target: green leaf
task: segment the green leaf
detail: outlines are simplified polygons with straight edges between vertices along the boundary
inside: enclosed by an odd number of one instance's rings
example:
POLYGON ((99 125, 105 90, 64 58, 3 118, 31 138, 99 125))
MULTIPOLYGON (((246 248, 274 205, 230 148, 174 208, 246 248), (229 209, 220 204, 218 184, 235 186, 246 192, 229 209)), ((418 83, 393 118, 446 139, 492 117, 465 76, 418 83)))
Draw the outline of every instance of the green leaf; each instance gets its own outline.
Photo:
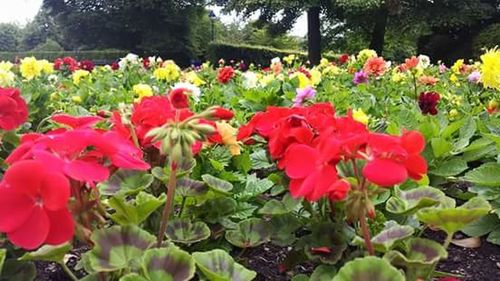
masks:
POLYGON ((176 193, 177 196, 186 197, 194 197, 202 195, 208 192, 208 189, 204 182, 200 181, 193 180, 188 178, 182 178, 177 180, 176 193))
POLYGON ((243 220, 248 218, 252 216, 256 209, 258 209, 258 207, 252 204, 245 202, 238 202, 237 205, 237 207, 234 214, 231 215, 231 218, 234 218, 239 220, 243 220))
POLYGON ((202 175, 203 180, 214 192, 226 195, 229 195, 231 190, 233 189, 233 185, 230 182, 223 180, 220 179, 208 174, 202 175))
POLYGON ((222 219, 233 214, 236 210, 237 206, 237 202, 234 199, 225 197, 217 198, 208 200, 202 205, 196 208, 196 212, 199 216, 203 218, 203 220, 209 223, 217 223, 222 219))
POLYGON ((417 218, 421 221, 429 225, 442 229, 450 235, 464 228, 468 224, 486 215, 490 211, 491 207, 489 203, 485 199, 478 197, 474 197, 460 207, 454 208, 428 208, 422 209, 417 212, 417 218))
POLYGON ((249 153, 245 151, 242 154, 235 157, 233 157, 233 162, 238 170, 243 173, 246 174, 252 169, 252 162, 249 153))
POLYGON ((446 155, 451 151, 453 147, 452 144, 444 139, 440 138, 433 138, 431 141, 431 145, 433 153, 436 158, 439 158, 446 155))
POLYGON ((288 246, 295 242, 296 239, 295 232, 302 226, 299 220, 295 215, 289 214, 284 214, 282 215, 276 215, 271 218, 270 224, 272 229, 271 240, 274 244, 278 245, 283 247, 288 246))
POLYGON ((112 175, 107 181, 98 185, 98 187, 102 195, 110 195, 121 194, 125 195, 134 194, 148 187, 153 183, 154 179, 153 175, 148 173, 139 171, 131 170, 119 170, 112 175))
POLYGON ((238 223, 238 227, 236 230, 232 230, 226 231, 225 237, 227 241, 236 246, 242 248, 256 247, 269 241, 270 237, 270 227, 268 223, 263 220, 255 218, 251 218, 238 223))
POLYGON ((323 263, 335 265, 341 258, 344 252, 347 248, 347 243, 345 235, 341 230, 343 229, 341 225, 334 224, 329 222, 324 222, 320 223, 315 223, 311 229, 312 233, 301 237, 296 244, 298 249, 304 249, 304 251, 309 258, 313 260, 319 260, 323 263))
POLYGON ((500 187, 500 163, 487 163, 469 172, 465 175, 464 179, 478 185, 496 187, 500 187))
POLYGON ((324 265, 319 265, 314 271, 311 276, 309 280, 310 281, 321 281, 332 280, 337 272, 336 268, 332 266, 324 265))
POLYGON ((465 226, 461 231, 467 235, 473 237, 480 237, 485 235, 495 230, 496 229, 500 229, 500 218, 494 214, 489 214, 465 226))
POLYGON ((5 281, 33 281, 36 277, 36 269, 35 265, 31 262, 23 261, 18 261, 14 259, 9 259, 5 261, 1 277, 0 275, 0 280, 5 281))
POLYGON ((177 219, 169 222, 166 232, 167 237, 174 242, 178 243, 187 244, 192 244, 206 239, 210 237, 211 232, 209 228, 205 223, 200 221, 192 223, 189 219, 177 219))
POLYGON ((246 186, 243 191, 237 194, 236 195, 236 199, 241 200, 247 200, 255 197, 262 194, 270 189, 271 189, 274 184, 273 182, 267 179, 258 179, 255 174, 253 174, 248 176, 246 182, 246 186))
POLYGON ((210 281, 232 281, 236 280, 243 281, 248 281, 252 280, 257 276, 256 272, 247 269, 243 266, 235 262, 231 256, 227 252, 217 249, 207 252, 197 252, 193 253, 193 257, 198 267, 205 277, 210 281))
POLYGON ((191 280, 194 276, 196 268, 193 257, 186 252, 173 245, 166 248, 150 249, 145 252, 142 264, 143 271, 148 280, 153 281, 162 281, 166 280, 179 281, 184 281, 191 280))
POLYGON ((498 229, 496 230, 491 232, 487 239, 487 241, 493 244, 500 245, 500 230, 498 229))
MULTIPOLYGON (((147 281, 149 280, 135 273, 130 273, 132 274, 128 274, 120 278, 119 281, 147 281)), ((96 278, 95 280, 97 281, 100 279, 96 278)))
POLYGON ((109 204, 116 212, 111 215, 112 220, 121 225, 133 224, 137 225, 141 223, 147 219, 155 210, 162 206, 166 199, 166 195, 162 194, 158 199, 151 194, 141 191, 136 197, 134 201, 126 201, 125 197, 121 196, 115 196, 111 197, 108 201, 109 204))
POLYGON ((2 271, 4 263, 6 258, 7 250, 5 249, 0 249, 0 276, 2 276, 2 271))
POLYGON ((19 260, 26 261, 47 261, 60 263, 64 263, 64 257, 72 248, 71 244, 67 243, 62 244, 57 246, 45 245, 41 247, 37 250, 33 252, 29 252, 20 257, 19 260))
POLYGON ((394 222, 387 222, 385 228, 379 233, 371 239, 372 243, 376 250, 381 252, 385 252, 393 248, 396 243, 405 239, 412 236, 414 232, 413 227, 406 225, 402 226, 394 222))
POLYGON ((468 167, 467 163, 463 160, 459 158, 453 158, 451 159, 446 161, 438 164, 438 167, 430 171, 430 173, 439 176, 446 177, 455 176, 463 172, 468 169, 468 167))
POLYGON ((109 228, 95 231, 92 235, 91 239, 95 245, 93 249, 83 255, 85 270, 90 273, 114 271, 127 268, 138 269, 140 260, 145 250, 152 246, 155 241, 155 237, 142 229, 135 225, 128 225, 126 226, 113 226, 109 228))
POLYGON ((282 201, 277 201, 279 200, 272 199, 266 202, 264 206, 260 209, 258 213, 260 214, 271 215, 277 215, 286 214, 292 212, 299 205, 301 201, 295 199, 290 196, 290 194, 286 194, 283 198, 282 201))
POLYGON ((386 210, 394 214, 407 215, 413 214, 422 208, 433 206, 437 205, 446 196, 443 192, 435 188, 431 187, 420 187, 406 191, 403 191, 398 188, 395 189, 395 196, 390 198, 386 203, 386 210))
POLYGON ((475 121, 472 117, 468 117, 465 121, 464 125, 460 127, 459 139, 454 144, 454 152, 455 154, 460 153, 469 145, 470 141, 470 140, 474 135, 477 129, 477 126, 475 121))
POLYGON ((377 257, 373 257, 369 256, 371 257, 358 258, 353 261, 347 263, 339 270, 338 274, 334 277, 332 281, 401 281, 405 281, 405 277, 398 270, 392 266, 385 260, 377 257))
POLYGON ((250 156, 253 170, 265 169, 269 168, 273 166, 273 164, 269 162, 266 151, 264 149, 260 149, 253 152, 250 156))

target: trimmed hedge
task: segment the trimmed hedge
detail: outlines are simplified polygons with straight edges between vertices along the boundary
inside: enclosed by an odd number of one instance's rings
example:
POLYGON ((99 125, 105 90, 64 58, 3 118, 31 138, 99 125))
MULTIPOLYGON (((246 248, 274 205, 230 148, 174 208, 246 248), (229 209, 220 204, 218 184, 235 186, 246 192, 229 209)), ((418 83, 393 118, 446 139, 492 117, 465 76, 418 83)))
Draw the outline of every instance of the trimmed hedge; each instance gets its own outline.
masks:
MULTIPOLYGON (((242 60, 246 63, 253 63, 257 65, 268 66, 272 58, 278 57, 282 58, 289 55, 293 54, 299 57, 303 62, 307 61, 307 53, 302 51, 292 50, 284 50, 261 46, 257 46, 242 44, 233 44, 221 42, 215 42, 208 45, 207 59, 216 64, 220 59, 224 59, 226 61, 240 61, 242 60)), ((335 59, 337 56, 330 54, 324 54, 323 56, 329 59, 335 59)))
POLYGON ((52 61, 60 57, 64 57, 68 56, 76 58, 78 60, 87 59, 92 60, 98 62, 100 61, 108 63, 108 62, 112 62, 128 54, 128 51, 118 50, 100 50, 96 51, 38 51, 16 52, 0 52, 0 61, 15 61, 17 57, 20 59, 26 57, 34 56, 38 59, 46 59, 52 61))

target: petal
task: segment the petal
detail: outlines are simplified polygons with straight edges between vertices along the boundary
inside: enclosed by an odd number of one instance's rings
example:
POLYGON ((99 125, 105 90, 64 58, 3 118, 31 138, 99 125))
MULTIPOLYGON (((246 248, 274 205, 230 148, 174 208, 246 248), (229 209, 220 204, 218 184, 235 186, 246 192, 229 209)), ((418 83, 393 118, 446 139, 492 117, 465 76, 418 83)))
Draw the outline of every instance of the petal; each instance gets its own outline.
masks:
POLYGON ((425 139, 421 133, 417 131, 407 131, 409 132, 405 132, 401 138, 402 146, 407 150, 408 154, 419 154, 424 150, 425 146, 425 139))
POLYGON ((330 165, 326 165, 320 169, 315 172, 309 177, 304 181, 303 188, 309 189, 309 193, 305 198, 310 201, 317 201, 324 196, 328 194, 332 184, 338 179, 336 170, 334 166, 330 165))
POLYGON ((329 188, 329 195, 328 195, 331 201, 332 200, 337 201, 345 199, 346 196, 350 189, 350 185, 347 181, 343 180, 337 180, 336 182, 332 184, 329 188))
POLYGON ((285 169, 286 173, 290 178, 294 179, 298 179, 306 177, 308 175, 313 171, 317 157, 318 157, 318 153, 315 149, 311 147, 306 145, 299 144, 291 146, 286 152, 285 161, 285 169))
POLYGON ((66 164, 64 168, 64 172, 70 177, 76 180, 86 182, 101 182, 106 180, 109 176, 109 170, 105 167, 99 164, 91 162, 87 162, 80 160, 76 160, 66 164))
POLYGON ((0 232, 10 232, 14 230, 24 223, 30 216, 35 206, 32 198, 25 194, 11 188, 0 188, 0 232))
POLYGON ((303 180, 301 179, 291 179, 289 185, 289 189, 292 196, 293 197, 295 198, 304 197, 304 195, 299 193, 300 191, 301 186, 303 182, 303 180))
POLYGON ((65 164, 63 160, 57 157, 53 154, 47 151, 38 149, 33 151, 33 154, 36 160, 39 160, 39 162, 42 162, 47 169, 51 171, 58 172, 62 172, 65 164))
POLYGON ((5 183, 11 188, 18 190, 27 194, 31 196, 35 196, 38 192, 40 188, 42 180, 45 176, 46 169, 44 168, 43 164, 38 161, 32 160, 28 160, 24 161, 20 161, 13 164, 6 172, 4 178, 5 183))
POLYGON ((47 215, 49 219, 50 225, 49 232, 47 237, 45 243, 52 245, 58 245, 66 242, 72 240, 74 233, 74 228, 75 224, 71 214, 67 209, 63 209, 58 211, 47 211, 47 215))
POLYGON ((47 174, 47 175, 43 181, 41 189, 44 208, 50 210, 59 210, 66 207, 68 201, 70 196, 70 186, 69 181, 66 176, 60 173, 47 174))
POLYGON ((18 228, 15 231, 7 233, 8 239, 15 245, 28 250, 36 249, 44 242, 47 237, 49 230, 49 220, 47 215, 45 211, 39 207, 35 207, 30 217, 18 228))
POLYGON ((373 183, 382 186, 391 186, 402 183, 407 179, 408 175, 406 168, 403 165, 391 160, 387 159, 375 159, 375 160, 368 162, 363 169, 362 173, 364 177, 373 183))
POLYGON ((409 177, 415 180, 419 180, 422 179, 423 175, 427 173, 428 168, 426 160, 420 155, 416 154, 414 155, 410 155, 404 163, 409 175, 409 177))

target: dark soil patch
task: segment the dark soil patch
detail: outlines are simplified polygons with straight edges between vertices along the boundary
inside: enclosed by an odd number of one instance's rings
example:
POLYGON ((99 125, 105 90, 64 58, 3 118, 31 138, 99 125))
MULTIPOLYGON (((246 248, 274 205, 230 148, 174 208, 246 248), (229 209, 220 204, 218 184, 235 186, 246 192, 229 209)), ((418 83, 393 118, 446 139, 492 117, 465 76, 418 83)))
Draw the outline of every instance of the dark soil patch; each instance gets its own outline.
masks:
MULTIPOLYGON (((36 281, 72 281, 70 277, 66 273, 59 264, 52 262, 36 261, 35 263, 37 274, 36 281)), ((83 278, 86 274, 86 272, 82 270, 78 271, 74 270, 82 254, 83 253, 89 250, 89 248, 85 246, 81 246, 71 251, 68 256, 67 265, 73 272, 78 278, 83 278)))
MULTIPOLYGON (((448 249, 449 258, 438 265, 438 270, 441 271, 463 276, 462 281, 489 281, 500 280, 500 246, 488 243, 484 237, 482 240, 481 247, 477 248, 463 248, 451 244, 448 249)), ((446 238, 444 232, 426 231, 424 236, 431 239, 441 242, 446 238)), ((458 239, 462 239, 467 237, 459 233, 453 238, 458 239)))

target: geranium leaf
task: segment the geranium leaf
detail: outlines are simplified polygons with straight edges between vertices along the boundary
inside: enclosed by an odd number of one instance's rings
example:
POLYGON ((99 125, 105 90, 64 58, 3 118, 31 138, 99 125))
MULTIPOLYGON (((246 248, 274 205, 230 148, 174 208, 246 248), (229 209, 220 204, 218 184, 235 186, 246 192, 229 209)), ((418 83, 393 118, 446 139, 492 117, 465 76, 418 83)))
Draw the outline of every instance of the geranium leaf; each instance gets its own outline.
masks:
POLYGON ((43 261, 59 262, 58 263, 64 262, 64 257, 72 248, 71 244, 67 243, 62 244, 57 246, 45 245, 33 252, 29 252, 20 257, 19 260, 28 261, 36 261, 34 260, 43 261))
POLYGON ((395 268, 389 264, 386 260, 376 257, 369 256, 371 257, 359 258, 347 263, 339 270, 338 274, 334 277, 332 281, 364 281, 368 280, 373 281, 405 281, 405 277, 395 268))
POLYGON ((500 186, 500 163, 487 163, 469 172, 465 175, 464 179, 473 183, 479 185, 483 186, 496 187, 500 186))
POLYGON ((301 238, 297 243, 297 248, 305 249, 303 250, 309 258, 315 260, 319 260, 324 263, 329 264, 336 264, 341 258, 343 253, 347 248, 347 242, 344 234, 339 231, 339 225, 324 222, 326 223, 315 224, 312 229, 312 233, 301 238))
POLYGON ((211 233, 209 227, 203 222, 192 222, 188 219, 176 219, 178 220, 173 220, 168 224, 166 232, 167 237, 174 242, 178 243, 187 244, 191 244, 207 239, 211 233))
MULTIPOLYGON (((119 281, 147 281, 149 280, 135 273, 130 273, 132 274, 128 274, 120 278, 119 281)), ((97 278, 96 281, 98 280, 97 278)))
POLYGON ((145 252, 143 259, 142 266, 144 273, 148 280, 153 281, 161 281, 165 280, 180 281, 184 281, 192 279, 195 273, 195 264, 192 256, 186 252, 173 245, 171 245, 166 248, 150 249, 145 252))
POLYGON ((119 170, 112 175, 107 181, 98 185, 101 194, 106 195, 124 194, 125 195, 134 194, 148 187, 153 183, 154 179, 153 175, 148 173, 139 171, 131 170, 119 170))
POLYGON ((270 237, 270 227, 268 223, 263 220, 255 218, 251 218, 240 222, 236 230, 232 230, 226 231, 225 238, 232 244, 238 247, 243 248, 255 247, 260 245, 269 241, 270 237))
POLYGON ((310 281, 321 281, 330 280, 334 277, 337 272, 336 268, 332 266, 325 265, 321 265, 317 267, 316 267, 309 280, 310 281))
POLYGON ((479 197, 474 197, 460 207, 454 208, 429 208, 421 209, 417 214, 417 218, 424 223, 437 227, 445 231, 450 235, 460 230, 470 223, 480 218, 488 213, 491 208, 490 204, 484 199, 479 197))
POLYGON ((162 194, 159 198, 157 198, 150 194, 145 192, 141 192, 136 196, 135 200, 127 201, 124 196, 115 196, 111 197, 108 201, 109 204, 116 212, 111 215, 111 218, 120 225, 135 224, 137 225, 141 223, 145 220, 157 209, 164 203, 166 199, 166 195, 162 194))
POLYGON ((455 176, 463 172, 468 169, 468 167, 467 162, 459 158, 453 158, 449 160, 439 164, 438 167, 430 171, 431 174, 439 176, 446 177, 455 176))
POLYGON ((156 240, 154 236, 134 225, 128 225, 126 226, 115 226, 105 229, 95 231, 92 235, 91 238, 95 245, 93 249, 83 255, 85 270, 90 273, 97 272, 113 271, 127 268, 139 268, 139 260, 142 256, 145 250, 149 248, 156 240))
MULTIPOLYGON (((405 239, 409 237, 414 233, 414 229, 410 226, 406 225, 400 225, 394 222, 387 222, 385 228, 371 239, 373 245, 377 251, 382 252, 386 252, 394 247, 396 243, 405 239)), ((363 241, 361 238, 361 244, 363 241)))
POLYGON ((235 280, 244 281, 248 281, 253 280, 256 276, 256 272, 247 269, 243 266, 235 262, 231 256, 227 252, 217 249, 207 252, 197 252, 193 253, 193 257, 198 267, 205 277, 211 281, 231 281, 235 280))
POLYGON ((296 237, 294 232, 301 227, 300 222, 297 217, 291 214, 285 214, 281 215, 277 215, 273 216, 270 222, 272 229, 271 240, 273 243, 283 247, 288 246, 295 242, 296 237))
POLYGON ((271 189, 274 184, 273 182, 267 179, 258 179, 255 174, 252 174, 247 177, 246 181, 246 185, 242 192, 241 192, 236 195, 236 199, 241 200, 247 200, 251 198, 253 198, 271 189))
POLYGON ((5 249, 0 249, 0 277, 2 272, 3 267, 6 257, 7 250, 5 249))
POLYGON ((9 259, 4 262, 4 267, 0 276, 0 280, 5 281, 33 281, 36 277, 36 269, 35 265, 31 262, 25 261, 20 261, 13 259, 9 259))
POLYGON ((203 180, 214 192, 219 193, 226 195, 229 195, 231 190, 233 189, 233 185, 230 182, 223 180, 220 179, 208 174, 202 175, 203 180))
POLYGON ((389 198, 386 204, 386 210, 392 213, 403 215, 410 215, 422 208, 433 206, 438 204, 446 196, 443 192, 435 188, 431 187, 420 187, 406 191, 403 191, 399 189, 396 189, 395 196, 389 198))
POLYGON ((221 197, 219 198, 215 198, 207 201, 202 205, 196 209, 196 213, 206 222, 211 223, 217 223, 222 219, 234 213, 237 207, 237 203, 234 199, 226 197, 221 197))
POLYGON ((293 199, 289 194, 288 194, 284 196, 282 201, 279 201, 275 199, 272 199, 266 202, 263 207, 259 210, 258 214, 273 215, 279 215, 286 214, 291 212, 300 204, 300 200, 293 199))
POLYGON ((208 189, 204 182, 200 181, 193 180, 188 178, 182 178, 177 180, 176 193, 177 196, 186 197, 194 197, 202 195, 209 191, 208 190, 208 189))

